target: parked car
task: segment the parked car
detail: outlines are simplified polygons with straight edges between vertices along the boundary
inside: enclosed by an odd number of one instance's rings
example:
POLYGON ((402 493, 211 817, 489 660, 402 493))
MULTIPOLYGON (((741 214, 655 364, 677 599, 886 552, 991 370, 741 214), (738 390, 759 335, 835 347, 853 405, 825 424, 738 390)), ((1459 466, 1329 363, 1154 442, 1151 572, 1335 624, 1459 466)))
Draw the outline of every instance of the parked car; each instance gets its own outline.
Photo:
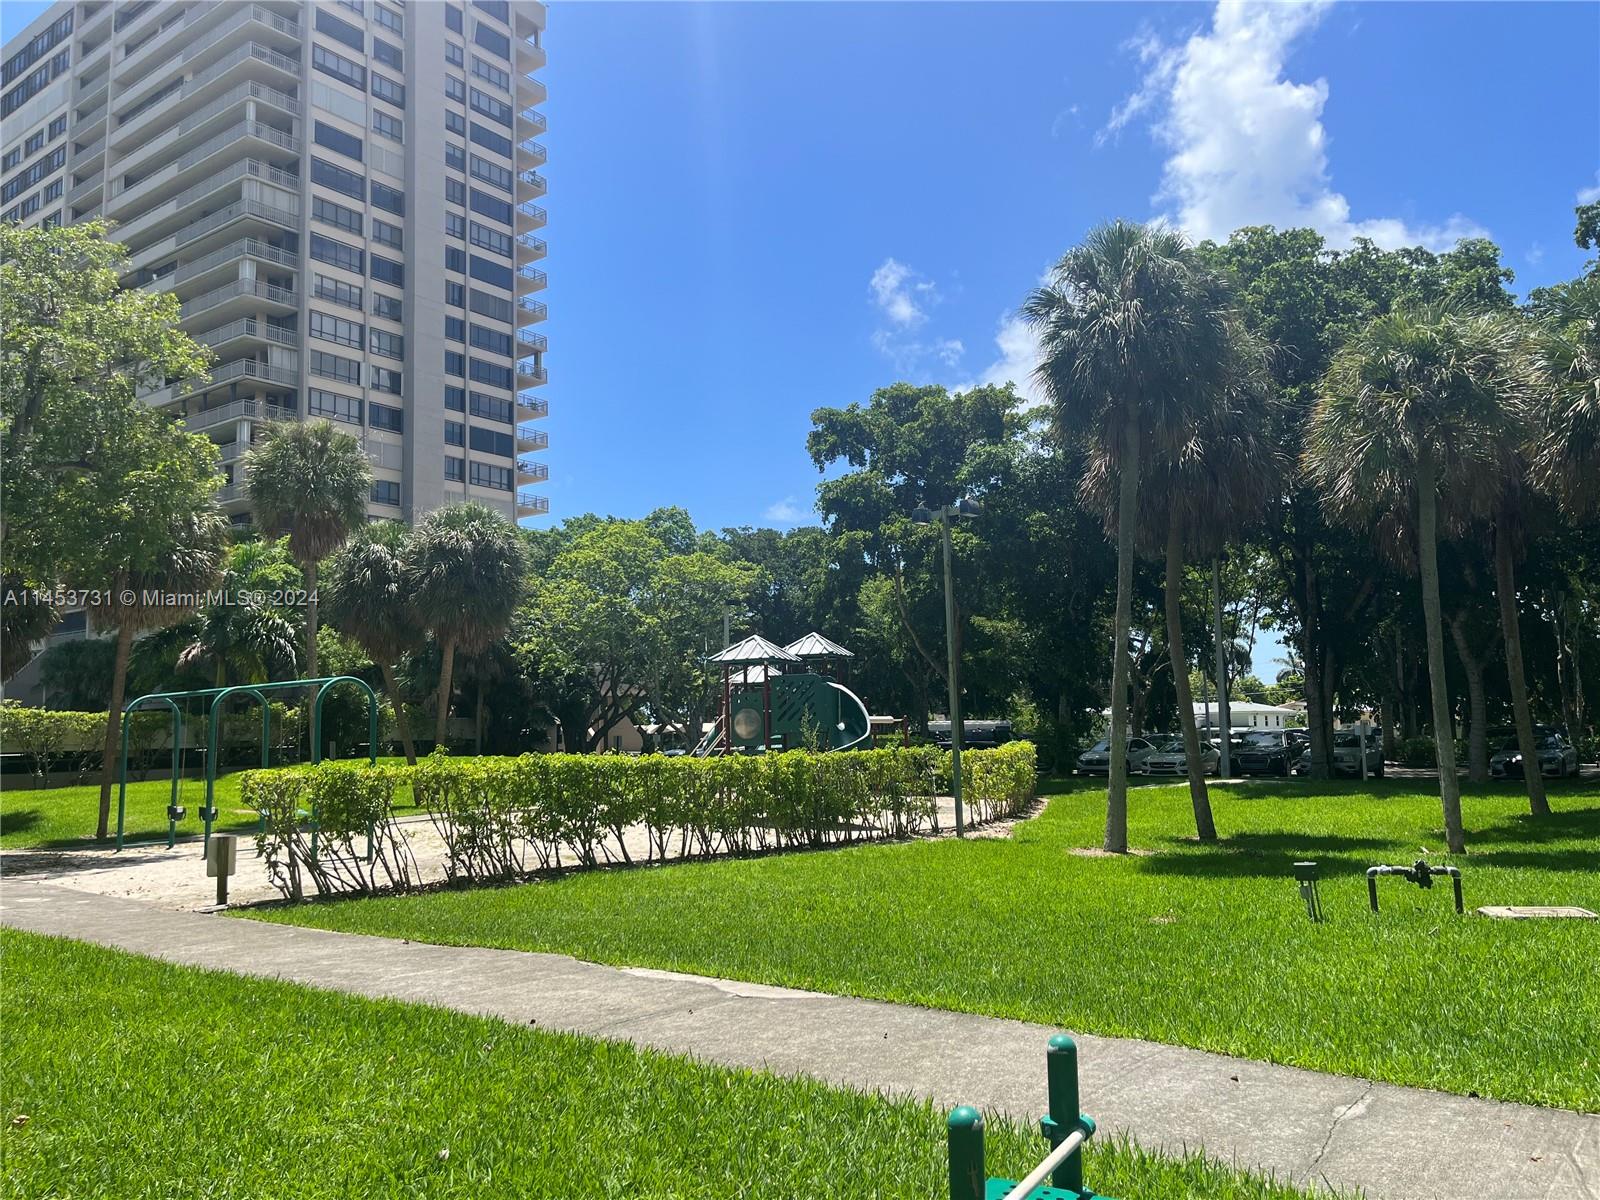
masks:
MULTIPOLYGON (((1339 731, 1334 734, 1332 749, 1332 770, 1335 775, 1361 776, 1362 737, 1357 731, 1339 731)), ((1368 777, 1383 778, 1384 764, 1382 753, 1382 734, 1374 729, 1366 735, 1366 769, 1368 777)), ((1310 743, 1308 738, 1295 767, 1295 775, 1309 775, 1311 767, 1310 743)))
MULTIPOLYGON (((1560 734, 1553 732, 1535 732, 1535 742, 1541 775, 1559 778, 1577 774, 1579 767, 1578 753, 1575 747, 1560 734)), ((1496 778, 1523 777, 1524 763, 1518 743, 1513 739, 1503 744, 1490 760, 1491 775, 1496 778)))
MULTIPOLYGON (((1009 721, 962 719, 962 744, 964 749, 994 748, 1012 741, 1012 727, 1009 721)), ((940 748, 949 749, 951 745, 951 721, 929 721, 928 728, 929 734, 940 748)))
POLYGON ((1306 734, 1300 730, 1254 730, 1245 735, 1243 747, 1232 758, 1230 765, 1241 775, 1258 774, 1273 774, 1288 777, 1306 744, 1306 734))
MULTIPOLYGON (((1076 764, 1077 773, 1085 775, 1108 775, 1110 760, 1110 738, 1103 738, 1092 747, 1078 756, 1076 764)), ((1145 761, 1156 752, 1156 744, 1142 736, 1129 739, 1127 753, 1128 771, 1130 775, 1145 773, 1145 761)))
MULTIPOLYGON (((1144 760, 1144 773, 1150 775, 1185 775, 1187 771, 1187 756, 1184 742, 1181 738, 1166 742, 1158 747, 1156 751, 1144 760)), ((1221 754, 1217 747, 1207 742, 1201 742, 1201 774, 1217 774, 1221 754)))

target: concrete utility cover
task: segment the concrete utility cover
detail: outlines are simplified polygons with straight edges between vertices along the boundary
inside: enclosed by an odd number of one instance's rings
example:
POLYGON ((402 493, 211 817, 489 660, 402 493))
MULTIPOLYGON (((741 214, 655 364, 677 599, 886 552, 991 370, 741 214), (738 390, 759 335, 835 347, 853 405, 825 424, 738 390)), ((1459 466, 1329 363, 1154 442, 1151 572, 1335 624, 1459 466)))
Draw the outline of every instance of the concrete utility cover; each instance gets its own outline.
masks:
POLYGON ((1573 906, 1483 906, 1475 911, 1485 917, 1508 919, 1553 918, 1566 918, 1597 919, 1597 914, 1584 908, 1573 906))

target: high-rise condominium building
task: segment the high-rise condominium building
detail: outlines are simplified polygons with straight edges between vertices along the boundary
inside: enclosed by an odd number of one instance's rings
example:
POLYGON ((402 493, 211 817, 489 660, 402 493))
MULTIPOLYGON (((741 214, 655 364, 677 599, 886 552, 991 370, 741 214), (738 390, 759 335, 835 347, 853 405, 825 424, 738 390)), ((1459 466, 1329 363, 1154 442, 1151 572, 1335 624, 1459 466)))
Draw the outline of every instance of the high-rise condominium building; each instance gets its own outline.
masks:
POLYGON ((412 520, 445 503, 473 497, 517 517, 548 511, 534 487, 548 471, 533 455, 547 444, 535 423, 546 414, 541 258, 545 256, 541 131, 544 6, 536 0, 340 0, 336 3, 76 0, 56 4, 5 46, 0 90, 0 220, 54 225, 106 217, 131 254, 129 284, 177 293, 184 328, 217 356, 209 381, 177 381, 145 395, 219 443, 229 483, 220 496, 236 523, 250 519, 237 462, 269 422, 328 418, 361 438, 374 470, 370 515, 412 520))

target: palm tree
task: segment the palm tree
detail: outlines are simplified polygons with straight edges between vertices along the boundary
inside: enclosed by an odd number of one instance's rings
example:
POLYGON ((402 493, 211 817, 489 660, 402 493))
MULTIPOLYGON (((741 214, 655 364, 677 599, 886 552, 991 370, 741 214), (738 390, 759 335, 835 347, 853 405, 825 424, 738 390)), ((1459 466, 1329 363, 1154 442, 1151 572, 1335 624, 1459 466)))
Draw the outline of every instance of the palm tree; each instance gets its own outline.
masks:
POLYGON ((1465 851, 1450 700, 1446 678, 1438 560, 1441 515, 1458 524, 1493 507, 1500 448, 1518 429, 1522 338, 1514 323, 1501 315, 1459 315, 1437 307, 1418 307, 1380 316, 1354 335, 1333 357, 1306 432, 1306 469, 1329 503, 1349 520, 1362 524, 1376 518, 1380 534, 1413 551, 1421 579, 1436 749, 1447 847, 1453 854, 1465 851))
POLYGON ((1118 221, 1095 229, 1054 266, 1047 283, 1029 296, 1021 313, 1040 338, 1041 360, 1035 374, 1045 391, 1057 429, 1063 438, 1090 442, 1118 478, 1116 528, 1118 575, 1112 670, 1111 756, 1104 847, 1119 854, 1127 850, 1128 652, 1142 459, 1174 462, 1207 404, 1228 383, 1234 322, 1213 276, 1204 270, 1186 240, 1173 230, 1118 221))
POLYGON ((1534 477, 1554 495, 1563 508, 1576 518, 1600 508, 1600 273, 1582 279, 1547 290, 1537 311, 1542 327, 1536 351, 1543 378, 1544 419, 1533 455, 1534 477))
POLYGON ((174 516, 166 528, 159 547, 148 545, 140 548, 136 562, 116 571, 103 590, 104 602, 87 610, 98 629, 115 630, 116 646, 103 755, 97 837, 103 839, 108 835, 111 787, 117 767, 121 722, 131 650, 135 634, 175 623, 194 610, 192 597, 207 590, 217 578, 224 558, 228 522, 207 496, 204 504, 174 516))
POLYGON ((280 665, 292 675, 296 662, 299 631, 288 609, 264 602, 263 594, 294 588, 299 573, 281 542, 250 540, 229 547, 222 583, 227 602, 208 605, 200 611, 192 639, 178 652, 177 665, 181 670, 211 666, 217 687, 225 686, 230 676, 252 682, 270 679, 280 665))
POLYGON ((470 501, 435 510, 416 526, 406 559, 406 583, 422 623, 433 635, 440 648, 441 666, 437 705, 435 743, 444 746, 451 694, 455 652, 479 654, 505 633, 524 589, 525 551, 517 529, 501 515, 483 504, 470 501))
POLYGON ((317 677, 318 563, 347 540, 351 530, 364 523, 372 479, 369 463, 358 439, 334 428, 328 420, 268 424, 262 440, 243 458, 247 492, 263 527, 288 530, 290 554, 303 572, 306 594, 304 667, 307 677, 317 677))
POLYGON ((372 523, 335 555, 329 565, 326 581, 326 614, 329 624, 361 647, 379 668, 396 718, 397 727, 408 763, 415 764, 416 756, 412 732, 395 675, 395 665, 401 656, 420 646, 424 635, 405 574, 410 530, 399 522, 380 521, 372 523))

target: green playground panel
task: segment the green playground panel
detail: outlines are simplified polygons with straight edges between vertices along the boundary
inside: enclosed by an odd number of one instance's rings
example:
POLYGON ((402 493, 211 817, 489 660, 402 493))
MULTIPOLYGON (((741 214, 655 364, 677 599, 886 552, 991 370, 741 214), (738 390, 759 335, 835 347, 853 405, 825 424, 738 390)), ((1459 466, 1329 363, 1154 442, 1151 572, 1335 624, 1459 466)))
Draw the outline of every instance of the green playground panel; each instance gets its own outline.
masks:
POLYGON ((853 694, 824 677, 813 674, 773 675, 769 685, 748 684, 731 697, 731 728, 733 745, 743 748, 757 748, 765 745, 766 686, 770 686, 771 737, 778 744, 787 736, 791 746, 799 746, 807 728, 813 728, 825 749, 841 749, 858 743, 868 736, 870 726, 865 708, 853 694))

